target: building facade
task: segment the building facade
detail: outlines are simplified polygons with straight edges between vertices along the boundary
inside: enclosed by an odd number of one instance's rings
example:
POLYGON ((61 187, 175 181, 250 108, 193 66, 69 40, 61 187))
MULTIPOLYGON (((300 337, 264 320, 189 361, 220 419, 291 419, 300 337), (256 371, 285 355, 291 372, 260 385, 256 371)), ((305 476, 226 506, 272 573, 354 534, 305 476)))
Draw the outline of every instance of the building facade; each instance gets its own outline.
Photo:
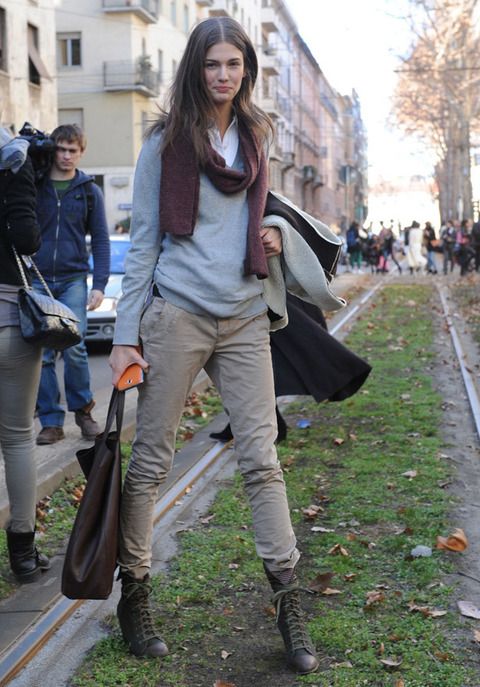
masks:
POLYGON ((349 222, 366 218, 366 142, 357 95, 343 96, 331 86, 300 34, 285 0, 82 0, 81 9, 77 0, 0 0, 0 63, 1 123, 17 131, 26 119, 42 130, 50 131, 59 123, 78 123, 85 131, 88 143, 81 167, 96 178, 104 193, 110 230, 130 216, 135 166, 145 132, 162 107, 185 46, 189 32, 196 22, 209 16, 232 16, 244 26, 256 49, 259 61, 259 72, 254 95, 256 102, 271 116, 276 134, 269 150, 270 187, 339 231, 345 230, 349 222))
POLYGON ((57 97, 55 44, 54 5, 54 0, 45 0, 41 2, 29 0, 0 0, 0 124, 16 134, 26 120, 36 128, 50 130, 55 126, 57 118, 57 97))
POLYGON ((84 128, 87 136, 87 149, 82 161, 82 168, 94 175, 104 192, 108 222, 111 230, 118 221, 125 220, 130 215, 134 169, 145 132, 157 116, 184 49, 189 31, 201 15, 202 7, 193 0, 82 0, 82 11, 78 12, 78 0, 60 0, 56 13, 58 89, 58 123, 76 122, 84 128))

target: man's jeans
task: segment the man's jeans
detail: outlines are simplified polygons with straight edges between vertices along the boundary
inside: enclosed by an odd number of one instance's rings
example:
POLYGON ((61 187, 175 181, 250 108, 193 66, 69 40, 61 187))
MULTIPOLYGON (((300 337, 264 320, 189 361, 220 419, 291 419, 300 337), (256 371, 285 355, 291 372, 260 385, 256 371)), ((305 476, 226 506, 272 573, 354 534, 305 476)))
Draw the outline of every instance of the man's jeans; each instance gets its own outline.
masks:
MULTIPOLYGON (((80 343, 63 351, 64 367, 64 380, 67 405, 69 411, 76 411, 89 404, 92 399, 92 394, 90 390, 90 379, 86 346, 83 339, 80 343)), ((52 349, 44 349, 42 363, 41 379, 37 401, 37 411, 42 427, 51 426, 64 426, 65 411, 60 404, 60 392, 55 365, 57 352, 52 349)), ((76 314, 80 321, 78 326, 84 338, 86 332, 87 318, 86 312, 87 300, 87 290, 86 277, 82 275, 67 280, 52 282, 46 279, 47 284, 51 291, 53 296, 66 305, 76 314)), ((35 279, 33 283, 35 289, 44 292, 43 286, 35 279)))

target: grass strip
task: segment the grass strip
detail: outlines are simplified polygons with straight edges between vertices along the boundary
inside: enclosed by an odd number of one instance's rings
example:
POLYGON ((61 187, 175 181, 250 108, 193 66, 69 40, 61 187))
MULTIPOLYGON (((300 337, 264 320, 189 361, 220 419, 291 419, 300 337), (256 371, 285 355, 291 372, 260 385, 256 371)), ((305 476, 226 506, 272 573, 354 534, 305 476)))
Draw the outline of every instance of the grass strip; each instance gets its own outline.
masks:
POLYGON ((472 647, 455 639, 463 632, 453 605, 454 589, 442 583, 446 573, 452 570, 455 555, 434 550, 436 536, 450 531, 449 513, 454 504, 445 487, 451 470, 438 432, 441 400, 431 384, 435 361, 433 352, 432 291, 428 286, 388 286, 353 329, 347 344, 368 358, 375 368, 363 389, 351 399, 333 405, 299 401, 288 408, 289 441, 279 447, 279 456, 284 468, 295 527, 303 555, 300 571, 303 580, 321 591, 305 598, 309 627, 321 659, 321 672, 301 678, 284 669, 281 641, 275 629, 264 576, 254 550, 250 513, 239 477, 221 491, 207 515, 180 536, 181 550, 166 574, 153 578, 158 624, 172 651, 162 662, 134 658, 126 653, 115 618, 106 618, 109 636, 96 645, 72 680, 71 687, 189 687, 234 686, 291 687, 296 684, 323 687, 477 687, 478 668, 472 647), (411 549, 420 544, 434 548, 429 557, 411 558, 411 549), (309 419, 309 429, 297 429, 298 419, 309 419))
POLYGON ((301 578, 321 591, 306 600, 310 630, 322 660, 320 673, 299 678, 286 671, 260 563, 255 555, 250 514, 239 478, 220 492, 208 515, 191 530, 181 534, 181 552, 172 562, 168 574, 153 579, 159 626, 173 653, 162 662, 136 659, 126 654, 115 619, 107 619, 111 634, 94 648, 71 683, 75 687, 122 685, 133 687, 206 687, 212 685, 283 687, 306 684, 321 687, 463 687, 479 685, 473 650, 454 640, 461 623, 452 607, 454 590, 441 581, 452 568, 454 555, 434 550, 435 537, 450 530, 449 513, 454 503, 444 487, 451 473, 438 432, 441 400, 432 385, 434 331, 431 316, 432 290, 423 286, 389 286, 355 326, 347 344, 370 359, 375 368, 364 388, 347 402, 318 405, 309 401, 290 404, 287 419, 291 428, 300 419, 309 419, 310 428, 290 430, 288 442, 278 449, 284 468, 295 527, 302 553, 301 578), (419 544, 433 548, 430 557, 411 558, 410 551, 419 544))

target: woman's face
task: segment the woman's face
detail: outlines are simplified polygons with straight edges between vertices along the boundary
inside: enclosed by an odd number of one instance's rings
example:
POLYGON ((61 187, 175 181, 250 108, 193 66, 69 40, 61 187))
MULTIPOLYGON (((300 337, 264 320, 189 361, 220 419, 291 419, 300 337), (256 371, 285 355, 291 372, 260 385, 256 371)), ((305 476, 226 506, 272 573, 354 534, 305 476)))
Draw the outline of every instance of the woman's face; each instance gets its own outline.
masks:
POLYGON ((217 108, 222 109, 225 107, 231 108, 233 100, 241 88, 242 80, 245 75, 245 66, 242 52, 232 44, 222 42, 214 45, 207 51, 204 66, 204 71, 206 87, 217 108))

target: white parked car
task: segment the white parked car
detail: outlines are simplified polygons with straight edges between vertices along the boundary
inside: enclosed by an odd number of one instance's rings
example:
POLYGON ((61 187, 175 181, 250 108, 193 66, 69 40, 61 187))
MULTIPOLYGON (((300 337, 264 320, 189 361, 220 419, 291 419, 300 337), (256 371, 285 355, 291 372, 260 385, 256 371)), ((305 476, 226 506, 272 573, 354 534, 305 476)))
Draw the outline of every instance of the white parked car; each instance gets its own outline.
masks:
MULTIPOLYGON (((116 308, 118 300, 121 294, 121 285, 125 270, 125 258, 130 245, 130 240, 128 235, 119 234, 110 236, 111 256, 111 266, 110 277, 105 290, 105 297, 100 307, 95 310, 87 311, 87 328, 86 341, 111 341, 113 337, 116 315, 116 308)), ((91 289, 92 283, 92 275, 90 274, 87 279, 88 288, 91 289)), ((90 268, 94 266, 90 256, 90 268)))

